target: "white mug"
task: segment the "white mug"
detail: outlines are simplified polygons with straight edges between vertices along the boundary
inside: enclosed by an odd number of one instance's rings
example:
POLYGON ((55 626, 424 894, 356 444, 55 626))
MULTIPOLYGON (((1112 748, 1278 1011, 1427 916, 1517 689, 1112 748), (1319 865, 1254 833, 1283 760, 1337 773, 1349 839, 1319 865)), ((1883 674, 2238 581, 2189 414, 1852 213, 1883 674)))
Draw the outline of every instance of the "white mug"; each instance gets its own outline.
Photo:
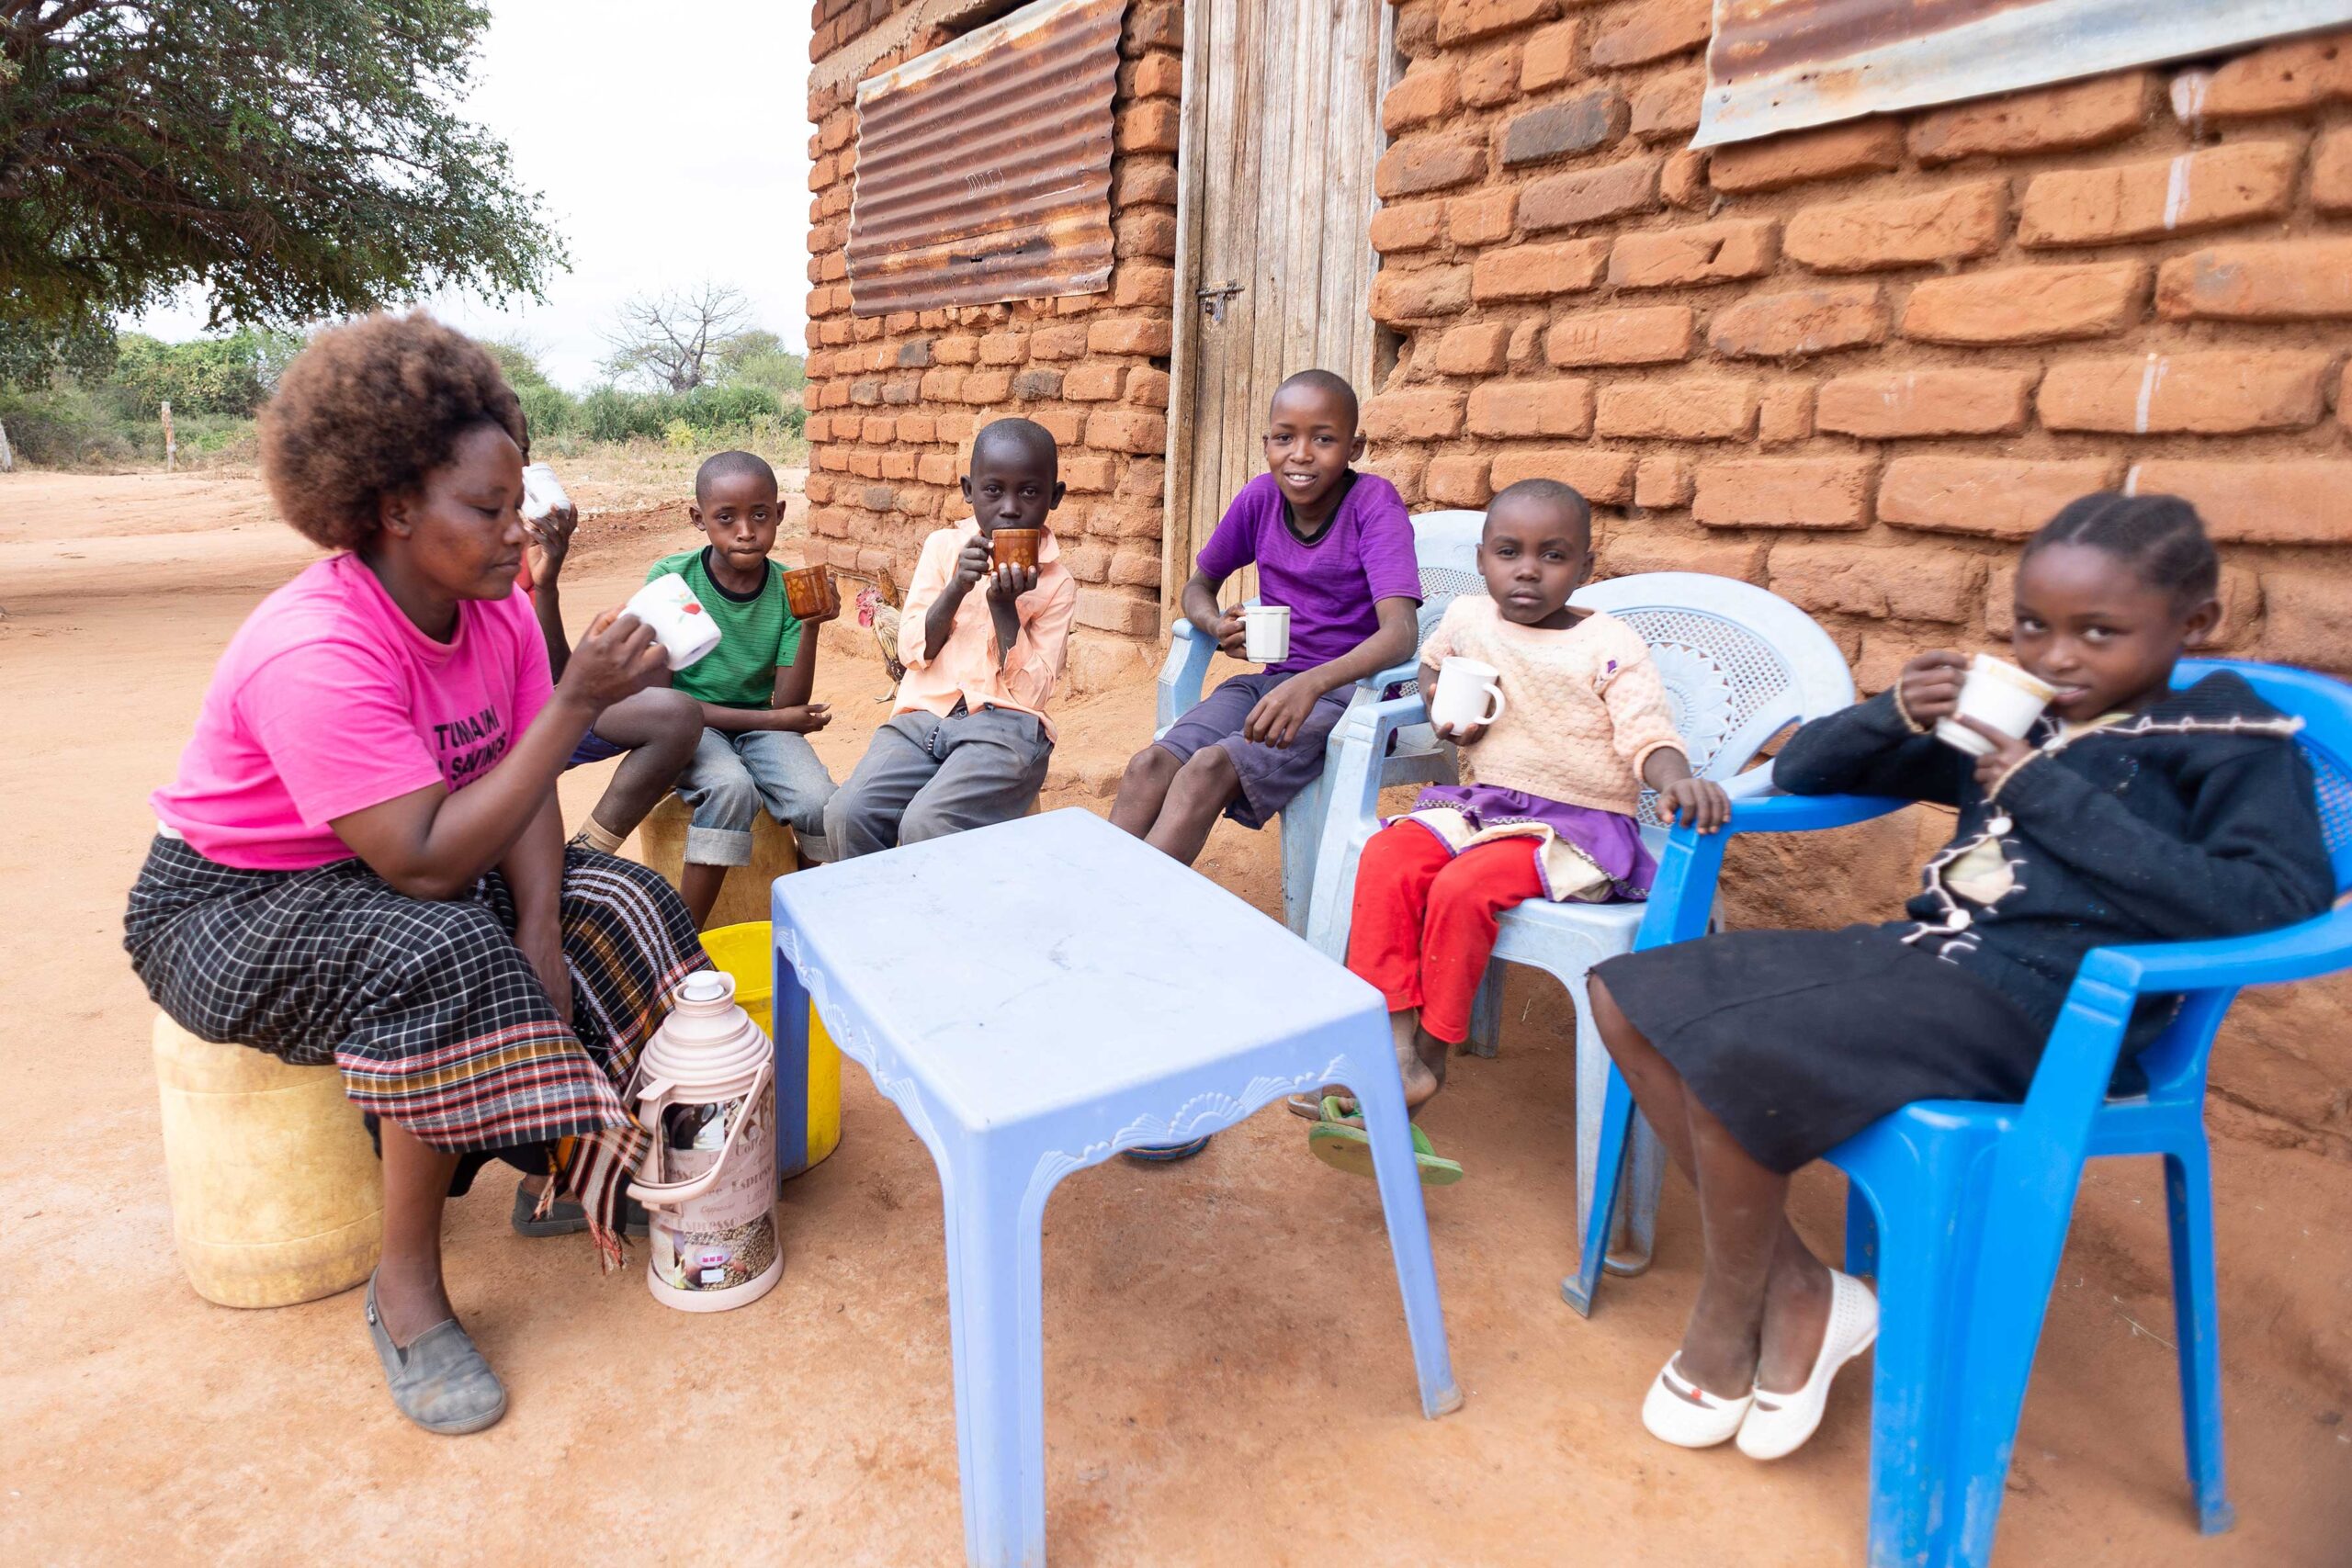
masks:
POLYGON ((1245 660, 1263 664, 1276 664, 1289 659, 1291 609, 1286 605, 1259 604, 1246 607, 1242 612, 1245 632, 1245 660))
POLYGON ((536 523, 551 513, 569 504, 569 498, 550 466, 543 463, 532 463, 523 468, 524 498, 520 510, 526 522, 536 523))
POLYGON ((1442 730, 1462 731, 1476 726, 1491 726, 1505 713, 1507 705, 1499 684, 1499 670, 1484 662, 1455 654, 1444 661, 1430 712, 1431 724, 1442 730))
POLYGON ((650 581, 628 600, 624 610, 650 626, 667 655, 672 671, 686 669, 714 650, 722 639, 720 630, 702 604, 697 601, 682 576, 672 573, 650 581))
POLYGON ((1973 657, 1953 715, 1938 721, 1933 730, 1939 739, 1970 755, 1983 757, 1995 750, 1992 741, 1957 721, 1963 715, 2014 739, 2022 739, 2055 694, 2055 689, 2018 667, 1986 653, 1973 657))

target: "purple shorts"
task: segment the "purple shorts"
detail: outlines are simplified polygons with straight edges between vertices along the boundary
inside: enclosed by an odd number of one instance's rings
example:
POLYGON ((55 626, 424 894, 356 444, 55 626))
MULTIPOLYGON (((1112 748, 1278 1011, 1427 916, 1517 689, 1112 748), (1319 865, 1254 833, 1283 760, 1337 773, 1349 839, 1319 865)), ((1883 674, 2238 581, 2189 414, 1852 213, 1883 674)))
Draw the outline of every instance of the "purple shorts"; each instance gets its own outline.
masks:
POLYGON ((565 765, 567 769, 602 761, 623 754, 628 749, 605 740, 591 729, 580 741, 565 765))
POLYGON ((1226 809, 1225 815, 1246 828, 1256 829, 1266 825, 1324 771, 1328 736, 1346 712, 1354 687, 1328 694, 1318 701, 1288 749, 1244 739, 1239 731, 1258 701, 1289 678, 1286 674, 1263 671, 1231 677, 1176 721, 1156 743, 1183 762, 1209 746, 1224 747, 1240 781, 1241 794, 1226 809))

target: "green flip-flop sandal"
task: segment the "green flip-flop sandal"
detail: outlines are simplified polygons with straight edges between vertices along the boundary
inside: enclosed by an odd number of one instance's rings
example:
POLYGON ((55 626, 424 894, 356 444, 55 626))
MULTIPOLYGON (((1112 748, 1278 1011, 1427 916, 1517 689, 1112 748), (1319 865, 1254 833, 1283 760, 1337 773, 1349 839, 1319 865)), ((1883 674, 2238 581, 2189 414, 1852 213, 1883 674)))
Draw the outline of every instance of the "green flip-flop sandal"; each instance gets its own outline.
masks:
MULTIPOLYGON (((1325 1165, 1345 1173, 1370 1178, 1375 1174, 1368 1136, 1362 1127, 1343 1120, 1336 1097, 1328 1097, 1324 1102, 1325 1119, 1308 1131, 1309 1152, 1325 1165)), ((1425 1186, 1448 1186, 1462 1180, 1465 1171, 1459 1163, 1437 1156, 1427 1134, 1417 1124, 1409 1127, 1419 1179, 1425 1186)))

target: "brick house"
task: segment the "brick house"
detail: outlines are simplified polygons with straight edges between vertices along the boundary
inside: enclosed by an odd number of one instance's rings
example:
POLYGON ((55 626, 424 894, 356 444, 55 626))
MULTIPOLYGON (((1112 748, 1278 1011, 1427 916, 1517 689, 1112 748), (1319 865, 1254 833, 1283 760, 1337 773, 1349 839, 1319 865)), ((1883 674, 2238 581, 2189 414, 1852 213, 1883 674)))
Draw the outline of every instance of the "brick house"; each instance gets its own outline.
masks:
POLYGON ((1159 631, 1160 518, 1165 480, 1182 12, 1172 0, 1136 0, 1123 17, 1116 63, 1111 197, 1114 259, 1102 291, 864 316, 853 313, 847 254, 857 128, 856 85, 956 37, 956 24, 1009 9, 967 0, 819 0, 809 102, 812 139, 808 387, 810 556, 867 573, 890 566, 904 583, 923 535, 956 514, 962 459, 977 424, 1012 412, 1041 422, 1059 443, 1069 501, 1053 521, 1080 589, 1071 677, 1080 687, 1097 686, 1141 666, 1159 631))
POLYGON ((2226 648, 2346 671, 2352 660, 2352 400, 2344 398, 2352 260, 2352 37, 2281 43, 2199 68, 2132 70, 2052 87, 1695 152, 1712 7, 1702 0, 1571 8, 1555 0, 1409 0, 1396 31, 1410 65, 1386 99, 1374 315, 1405 336, 1397 369, 1367 412, 1381 467, 1416 502, 1469 507, 1521 476, 1561 477, 1606 507, 1602 570, 1703 570, 1765 584, 1830 626, 1871 691, 1922 647, 2005 637, 2009 547, 2072 495, 2118 484, 2188 495, 2228 545, 2226 648))
MULTIPOLYGON (((1520 477, 1571 481, 1597 504, 1602 573, 1702 570, 1768 586, 1819 618, 1873 691, 1925 647, 1983 647, 2005 637, 2014 545, 2074 494, 2112 486, 2189 496, 2224 545, 2224 650, 2352 673, 2352 32, 2296 39, 1696 151, 1714 9, 1707 0, 1401 0, 1383 20, 1377 123, 1352 127, 1334 97, 1329 136, 1375 154, 1368 311, 1381 336, 1363 385, 1370 459, 1417 508, 1475 507, 1520 477)), ((1100 293, 879 316, 853 312, 844 254, 855 154, 854 82, 944 41, 939 17, 975 0, 820 0, 812 78, 811 513, 815 551, 843 567, 907 566, 921 533, 951 511, 959 451, 978 420, 1013 411, 1039 419, 1064 443, 1072 504, 1058 520, 1082 587, 1072 681, 1083 689, 1157 658, 1163 581, 1182 581, 1200 516, 1168 524, 1170 375, 1217 280, 1179 259, 1179 145, 1186 145, 1186 17, 1174 0, 1133 0, 1119 44, 1111 186, 1116 256, 1100 293)), ((2343 985, 2247 999, 2215 1072, 2223 1096, 2279 1135, 2352 1154, 2343 985)), ((1886 829, 1834 875, 1752 850, 1734 874, 1782 921, 1828 923, 1878 908, 1916 863, 1910 823, 1886 829)))

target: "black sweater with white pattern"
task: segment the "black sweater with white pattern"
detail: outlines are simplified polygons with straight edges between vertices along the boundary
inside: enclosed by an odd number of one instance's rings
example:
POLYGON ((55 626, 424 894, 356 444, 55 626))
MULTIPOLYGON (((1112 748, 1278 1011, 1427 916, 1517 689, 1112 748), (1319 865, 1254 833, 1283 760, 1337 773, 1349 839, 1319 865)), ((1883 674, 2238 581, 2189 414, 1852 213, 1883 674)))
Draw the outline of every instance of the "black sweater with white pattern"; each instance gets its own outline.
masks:
MULTIPOLYGON (((2335 891, 2323 840, 2310 766, 2294 737, 2301 722, 2278 712, 2236 674, 2221 671, 2125 719, 2066 736, 2046 716, 2026 737, 2039 750, 1986 796, 1974 781, 1974 759, 1908 725, 1889 693, 1802 727, 1774 762, 1774 782, 1788 793, 1891 795, 1958 808, 1952 839, 1922 870, 1923 888, 1889 932, 1956 964, 1999 990, 2045 1030, 2054 1023, 2082 958, 2099 946, 2220 938, 2290 925, 2325 911, 2335 891), (1945 872, 1990 840, 2008 866, 2006 888, 1981 901, 1948 887, 1945 872)), ((2170 1017, 2174 1004, 2143 1005, 2127 1038, 2127 1051, 2146 1043, 2170 1017)))

